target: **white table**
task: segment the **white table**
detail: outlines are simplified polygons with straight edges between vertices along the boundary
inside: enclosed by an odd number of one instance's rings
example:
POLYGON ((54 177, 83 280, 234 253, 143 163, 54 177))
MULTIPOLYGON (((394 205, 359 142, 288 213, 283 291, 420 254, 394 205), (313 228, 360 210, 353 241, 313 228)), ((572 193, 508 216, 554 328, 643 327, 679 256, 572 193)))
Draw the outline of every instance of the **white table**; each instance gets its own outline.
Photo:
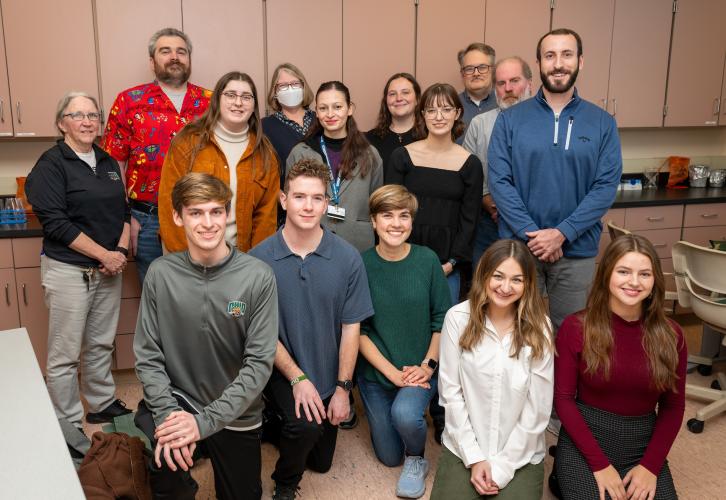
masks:
POLYGON ((81 500, 85 499, 78 477, 72 462, 26 330, 26 328, 0 331, 0 439, 0 497, 4 500, 43 500, 47 499, 62 500, 81 500))

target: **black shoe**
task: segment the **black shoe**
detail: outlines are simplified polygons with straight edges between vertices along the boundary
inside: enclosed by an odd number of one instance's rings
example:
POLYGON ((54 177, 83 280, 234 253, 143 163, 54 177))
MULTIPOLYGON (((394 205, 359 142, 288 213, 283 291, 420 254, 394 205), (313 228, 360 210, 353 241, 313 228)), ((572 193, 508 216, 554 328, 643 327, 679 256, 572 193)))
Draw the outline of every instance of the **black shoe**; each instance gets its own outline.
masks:
POLYGON ((436 442, 440 445, 442 444, 441 439, 442 434, 445 426, 445 421, 438 419, 433 419, 434 431, 434 438, 436 442))
POLYGON ((286 485, 276 484, 272 499, 275 500, 294 500, 300 490, 299 486, 295 485, 286 485))
POLYGON ((349 430, 355 428, 358 424, 358 418, 354 407, 351 407, 349 418, 345 421, 339 422, 339 428, 342 429, 349 430))
POLYGON ((95 413, 88 413, 85 420, 89 423, 97 424, 111 422, 116 417, 132 413, 132 411, 126 408, 126 404, 118 398, 102 411, 95 413))

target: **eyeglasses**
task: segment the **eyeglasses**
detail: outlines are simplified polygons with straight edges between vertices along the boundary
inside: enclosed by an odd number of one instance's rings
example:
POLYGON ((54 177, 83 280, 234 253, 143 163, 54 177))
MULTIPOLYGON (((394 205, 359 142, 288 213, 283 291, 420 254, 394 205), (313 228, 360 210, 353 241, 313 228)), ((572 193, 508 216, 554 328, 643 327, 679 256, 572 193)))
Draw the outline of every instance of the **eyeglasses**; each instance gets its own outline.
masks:
POLYGON ((477 66, 470 65, 468 66, 464 66, 461 70, 463 74, 469 76, 473 75, 477 70, 479 74, 485 75, 489 73, 491 66, 487 64, 481 64, 477 66))
POLYGON ((63 118, 70 117, 74 121, 83 121, 86 117, 90 121, 99 121, 101 118, 101 114, 97 112, 84 113, 79 111, 78 112, 70 113, 62 115, 63 118))
POLYGON ((438 108, 433 107, 429 108, 425 108, 423 111, 424 116, 429 119, 434 119, 438 116, 439 112, 444 119, 452 118, 457 110, 455 107, 447 106, 448 107, 438 108))
POLYGON ((254 101, 255 97, 249 93, 245 93, 239 94, 235 92, 231 91, 227 91, 222 93, 222 95, 228 102, 233 103, 240 99, 245 103, 250 103, 254 101))
POLYGON ((304 86, 303 82, 299 81, 291 81, 293 82, 284 83, 280 83, 275 86, 276 92, 285 91, 289 89, 300 89, 304 86))

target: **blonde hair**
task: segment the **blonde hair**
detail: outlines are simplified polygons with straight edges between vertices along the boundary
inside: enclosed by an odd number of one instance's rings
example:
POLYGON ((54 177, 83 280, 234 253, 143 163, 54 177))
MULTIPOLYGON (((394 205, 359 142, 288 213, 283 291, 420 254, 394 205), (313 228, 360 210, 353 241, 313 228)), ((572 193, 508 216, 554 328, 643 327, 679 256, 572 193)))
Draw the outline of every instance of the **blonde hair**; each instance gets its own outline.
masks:
POLYGON ((418 210, 418 199, 407 188, 402 185, 394 184, 388 184, 377 189, 370 195, 369 202, 369 213, 371 218, 380 213, 395 210, 407 209, 413 218, 418 210))
POLYGON ((232 191, 226 183, 210 174, 198 172, 193 172, 185 175, 178 180, 173 187, 171 195, 173 208, 176 213, 181 216, 183 208, 195 204, 217 201, 223 203, 228 214, 231 207, 232 191))

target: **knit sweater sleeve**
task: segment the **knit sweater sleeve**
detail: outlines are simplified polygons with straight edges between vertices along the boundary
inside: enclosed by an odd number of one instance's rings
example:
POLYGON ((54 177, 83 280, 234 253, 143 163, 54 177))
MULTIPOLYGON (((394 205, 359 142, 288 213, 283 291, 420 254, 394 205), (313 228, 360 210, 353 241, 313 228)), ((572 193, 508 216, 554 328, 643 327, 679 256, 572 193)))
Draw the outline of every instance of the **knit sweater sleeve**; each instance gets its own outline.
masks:
POLYGON ((607 457, 597 442, 579 410, 575 401, 578 384, 578 378, 584 374, 580 372, 579 362, 583 345, 583 333, 580 319, 573 315, 569 315, 563 322, 556 336, 556 345, 557 355, 555 359, 554 406, 563 426, 586 461, 591 470, 595 472, 606 468, 610 463, 607 457))
POLYGON ((441 265, 438 258, 434 252, 426 248, 431 274, 430 299, 431 309, 431 329, 432 333, 441 331, 447 311, 452 307, 450 290, 441 265))
POLYGON ((665 391, 658 400, 658 413, 655 427, 646 451, 641 461, 642 465, 657 477, 680 429, 685 409, 685 393, 687 358, 687 349, 682 330, 675 322, 670 322, 678 337, 677 341, 679 360, 677 368, 678 379, 676 389, 665 391))

